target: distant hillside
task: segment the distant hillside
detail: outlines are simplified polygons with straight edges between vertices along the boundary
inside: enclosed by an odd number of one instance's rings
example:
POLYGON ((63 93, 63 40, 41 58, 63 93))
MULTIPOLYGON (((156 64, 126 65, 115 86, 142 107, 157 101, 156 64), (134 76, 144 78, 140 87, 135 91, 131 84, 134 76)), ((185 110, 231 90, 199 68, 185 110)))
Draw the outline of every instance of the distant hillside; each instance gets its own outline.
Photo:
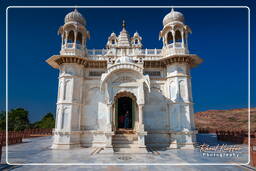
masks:
MULTIPOLYGON (((195 113, 195 123, 197 128, 201 128, 220 129, 228 129, 230 130, 235 129, 239 129, 248 130, 248 110, 247 108, 243 108, 241 109, 221 110, 207 110, 209 111, 195 113)), ((256 108, 251 108, 251 130, 256 130, 256 108)))

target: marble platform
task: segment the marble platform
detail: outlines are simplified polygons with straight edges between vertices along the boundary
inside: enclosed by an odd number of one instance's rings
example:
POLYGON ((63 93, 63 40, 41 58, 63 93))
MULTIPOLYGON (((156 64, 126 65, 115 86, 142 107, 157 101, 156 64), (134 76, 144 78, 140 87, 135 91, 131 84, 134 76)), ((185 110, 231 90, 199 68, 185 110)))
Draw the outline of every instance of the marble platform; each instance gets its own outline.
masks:
MULTIPOLYGON (((152 148, 148 148, 148 153, 140 154, 122 154, 104 153, 101 149, 93 148, 83 148, 68 150, 52 150, 50 149, 52 137, 40 137, 36 138, 25 139, 23 144, 10 145, 8 151, 8 163, 16 166, 5 166, 17 170, 46 170, 69 170, 70 166, 61 166, 61 163, 69 164, 73 164, 72 170, 81 170, 93 168, 96 170, 100 170, 105 169, 114 171, 117 170, 160 170, 164 169, 173 170, 203 170, 207 167, 207 171, 216 170, 233 170, 231 171, 250 169, 248 166, 230 166, 229 163, 247 163, 247 145, 240 145, 242 149, 239 152, 239 157, 210 157, 204 156, 197 147, 195 150, 171 150, 152 148), (224 166, 201 166, 197 164, 216 164, 223 162, 224 166), (57 166, 36 166, 41 163, 59 165, 57 166), (105 166, 88 166, 88 164, 96 165, 101 164, 105 164, 105 166), (33 164, 33 166, 25 166, 19 164, 33 164), (132 166, 124 166, 127 164, 131 164, 132 166), (171 166, 166 166, 169 164, 175 164, 171 166), (182 166, 176 166, 178 165, 184 165, 182 166), (135 165, 141 165, 139 166, 134 166, 135 165), (188 164, 193 164, 192 166, 188 164)), ((224 142, 217 141, 215 134, 199 134, 197 138, 199 144, 205 143, 210 145, 225 144, 230 146, 233 144, 228 144, 224 142)), ((3 147, 2 162, 4 164, 6 155, 5 150, 3 147)))

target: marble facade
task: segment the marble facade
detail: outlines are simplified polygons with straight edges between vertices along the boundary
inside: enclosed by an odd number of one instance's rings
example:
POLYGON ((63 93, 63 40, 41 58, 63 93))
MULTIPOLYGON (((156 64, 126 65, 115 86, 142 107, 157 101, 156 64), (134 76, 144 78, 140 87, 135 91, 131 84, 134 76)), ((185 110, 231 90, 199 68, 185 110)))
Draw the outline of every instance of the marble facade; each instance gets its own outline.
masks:
POLYGON ((194 149, 196 129, 194 123, 190 69, 196 66, 203 61, 196 55, 189 53, 188 46, 188 34, 192 31, 184 22, 184 16, 179 12, 173 10, 164 17, 163 22, 163 28, 160 32, 159 37, 163 42, 163 49, 142 49, 142 39, 137 31, 131 38, 127 31, 125 22, 123 22, 121 33, 117 36, 114 32, 110 35, 107 41, 106 48, 101 50, 91 49, 87 49, 86 42, 90 36, 90 32, 86 29, 86 21, 76 8, 75 10, 66 15, 64 25, 60 27, 58 32, 62 39, 60 55, 53 55, 46 62, 54 68, 59 69, 59 82, 56 115, 56 123, 54 131, 53 149, 68 149, 76 147, 101 147, 107 150, 118 149, 135 149, 139 150, 143 149, 147 146, 152 146, 174 148, 183 148, 194 149), (129 129, 121 128, 119 121, 120 111, 123 110, 120 105, 126 106, 129 110, 129 114, 131 125, 129 129), (124 97, 130 99, 131 103, 119 101, 124 97))

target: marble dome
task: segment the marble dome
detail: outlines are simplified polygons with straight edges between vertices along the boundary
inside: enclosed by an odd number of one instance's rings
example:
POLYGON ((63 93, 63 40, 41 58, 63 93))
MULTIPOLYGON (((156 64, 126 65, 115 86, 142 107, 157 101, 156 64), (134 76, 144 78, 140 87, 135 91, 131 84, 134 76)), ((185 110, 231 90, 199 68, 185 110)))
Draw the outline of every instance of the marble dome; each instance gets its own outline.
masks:
POLYGON ((85 19, 84 18, 80 12, 79 13, 77 9, 75 9, 75 10, 69 13, 65 16, 65 23, 72 22, 77 22, 83 25, 87 24, 86 23, 85 19))
POLYGON ((134 37, 139 37, 139 33, 136 31, 133 36, 134 37))
POLYGON ((115 37, 116 35, 113 31, 110 36, 111 37, 115 37))
POLYGON ((172 9, 171 12, 166 15, 163 20, 163 24, 164 26, 169 23, 174 22, 178 22, 176 21, 180 22, 184 22, 184 18, 183 14, 177 11, 174 11, 174 9, 172 9))

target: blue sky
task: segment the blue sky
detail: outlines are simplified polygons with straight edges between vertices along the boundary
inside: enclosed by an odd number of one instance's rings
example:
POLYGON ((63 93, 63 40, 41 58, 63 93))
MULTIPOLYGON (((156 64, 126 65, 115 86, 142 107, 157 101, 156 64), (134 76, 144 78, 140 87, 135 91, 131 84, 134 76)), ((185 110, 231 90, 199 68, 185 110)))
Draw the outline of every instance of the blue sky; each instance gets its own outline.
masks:
MULTIPOLYGON (((195 112, 213 109, 222 109, 245 108, 248 104, 248 10, 245 8, 227 9, 213 8, 175 8, 185 15, 185 23, 191 27, 192 33, 189 37, 189 48, 190 52, 198 55, 205 61, 196 68, 192 69, 192 84, 195 112)), ((65 15, 73 9, 60 8, 42 9, 9 9, 9 16, 8 20, 9 24, 8 34, 9 48, 9 108, 23 107, 29 110, 31 121, 39 120, 42 116, 48 112, 55 112, 57 94, 58 70, 52 68, 44 61, 51 56, 59 53, 61 40, 57 33, 58 28, 63 24, 65 15)), ((162 48, 162 41, 158 40, 159 32, 162 28, 162 18, 171 10, 166 8, 134 9, 115 9, 111 8, 105 9, 94 8, 96 9, 78 8, 79 12, 83 14, 87 22, 87 27, 91 34, 91 38, 87 45, 89 49, 93 48, 100 49, 104 48, 108 37, 113 31, 119 35, 122 19, 126 20, 128 32, 132 35, 137 30, 143 39, 144 48, 162 48)), ((3 110, 6 106, 2 102, 1 109, 3 110)), ((252 97, 252 106, 255 106, 255 101, 252 97)), ((96 5, 112 5, 104 3, 96 5)), ((81 5, 72 3, 67 5, 81 5)), ((0 31, 4 31, 2 25, 0 31)))

